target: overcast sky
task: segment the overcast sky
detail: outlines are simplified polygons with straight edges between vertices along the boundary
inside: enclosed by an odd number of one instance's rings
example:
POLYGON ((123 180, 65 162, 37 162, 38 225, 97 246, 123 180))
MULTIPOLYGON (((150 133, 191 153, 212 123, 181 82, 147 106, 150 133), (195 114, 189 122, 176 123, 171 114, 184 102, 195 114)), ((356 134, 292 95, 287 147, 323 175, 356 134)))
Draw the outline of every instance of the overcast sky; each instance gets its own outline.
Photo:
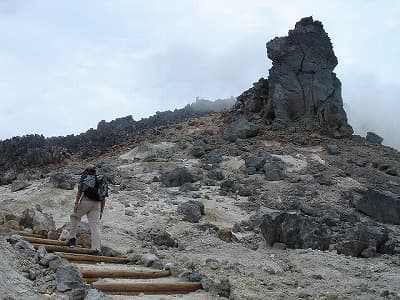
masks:
POLYGON ((101 119, 109 120, 130 114, 137 120, 159 111, 178 108, 194 101, 196 96, 212 99, 237 96, 261 76, 267 77, 271 63, 266 56, 265 43, 275 36, 284 36, 300 18, 311 15, 322 22, 332 41, 340 64, 335 70, 342 82, 344 103, 351 123, 360 135, 371 129, 385 138, 385 143, 400 148, 399 123, 400 79, 400 1, 348 1, 220 0, 141 1, 125 0, 62 1, 46 0, 0 0, 0 139, 31 133, 39 133, 49 136, 79 133, 97 125, 101 119))

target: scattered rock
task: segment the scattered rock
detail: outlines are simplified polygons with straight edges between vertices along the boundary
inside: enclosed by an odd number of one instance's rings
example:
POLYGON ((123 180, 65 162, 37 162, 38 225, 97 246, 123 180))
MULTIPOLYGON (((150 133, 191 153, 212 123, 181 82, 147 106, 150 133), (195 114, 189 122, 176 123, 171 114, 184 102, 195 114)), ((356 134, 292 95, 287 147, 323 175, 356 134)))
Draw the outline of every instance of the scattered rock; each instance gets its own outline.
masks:
POLYGON ((285 178, 285 174, 284 174, 282 165, 279 163, 275 161, 268 161, 264 164, 263 169, 266 180, 271 181, 277 181, 282 180, 285 178))
POLYGON ((353 205, 358 209, 372 218, 377 221, 383 222, 385 223, 400 224, 400 199, 399 195, 395 195, 388 192, 382 192, 377 190, 369 189, 363 193, 362 197, 358 197, 356 194, 356 199, 353 200, 353 205))
POLYGON ((57 290, 61 292, 65 292, 66 291, 71 290, 85 286, 84 285, 82 280, 82 276, 79 270, 71 264, 62 264, 57 268, 56 273, 56 278, 57 290))
POLYGON ((278 242, 286 244, 289 248, 308 248, 325 250, 328 249, 330 240, 329 232, 326 226, 319 224, 311 219, 311 218, 298 212, 281 212, 277 210, 270 210, 268 211, 264 211, 263 220, 260 226, 262 234, 268 245, 272 246, 274 243, 278 242))
POLYGON ((51 214, 49 214, 33 210, 34 209, 26 209, 22 214, 20 219, 19 224, 20 225, 26 228, 30 228, 33 229, 33 232, 39 234, 43 234, 41 235, 47 236, 48 232, 56 229, 55 227, 55 223, 51 214))
POLYGON ((177 187, 182 185, 187 182, 194 182, 195 180, 194 176, 192 175, 186 167, 180 167, 182 168, 177 168, 170 172, 169 172, 162 174, 160 179, 162 183, 163 183, 168 187, 177 187))
POLYGON ((154 264, 158 264, 160 263, 160 259, 154 254, 150 253, 145 253, 147 254, 143 254, 140 259, 140 263, 147 267, 150 267, 154 265, 154 264))
POLYGON ((16 248, 32 250, 35 251, 35 249, 33 245, 27 241, 23 240, 19 240, 21 241, 18 241, 15 245, 16 248))
POLYGON ((331 155, 335 155, 340 154, 340 152, 339 147, 335 144, 329 144, 327 147, 328 153, 331 155))
POLYGON ((248 121, 244 118, 241 118, 233 122, 225 129, 224 134, 224 139, 229 141, 234 142, 238 139, 244 139, 256 136, 257 135, 259 131, 259 127, 253 123, 248 121))
POLYGON ((57 188, 69 190, 71 190, 74 188, 75 184, 75 180, 69 175, 59 172, 51 176, 49 180, 49 183, 52 187, 57 188))
POLYGON ((53 253, 47 253, 45 256, 40 259, 39 264, 43 266, 49 266, 49 263, 54 260, 59 259, 59 256, 57 254, 53 253))
POLYGON ((212 169, 207 173, 207 177, 213 180, 220 181, 224 179, 225 177, 222 171, 223 170, 217 169, 212 169))
POLYGON ((382 143, 384 139, 380 136, 375 133, 371 132, 367 132, 366 139, 370 142, 376 144, 380 144, 382 143))
POLYGON ((228 228, 222 228, 218 230, 217 234, 218 238, 226 242, 232 242, 237 241, 237 240, 232 232, 232 230, 228 228))
POLYGON ((264 166, 266 162, 266 158, 265 155, 259 155, 257 156, 252 156, 248 157, 245 161, 245 165, 247 169, 251 169, 252 168, 256 170, 256 171, 261 170, 264 166))
POLYGON ((213 150, 208 153, 206 159, 208 164, 212 164, 213 165, 218 164, 222 162, 223 158, 222 154, 217 150, 213 150))
POLYGON ((194 223, 198 223, 203 215, 205 214, 205 208, 203 203, 199 201, 193 200, 189 200, 189 201, 179 204, 178 209, 178 213, 180 213, 184 215, 183 220, 186 221, 194 223))
POLYGON ((11 191, 14 192, 24 189, 32 184, 28 182, 23 180, 18 180, 18 179, 13 181, 11 187, 11 191))
POLYGON ((316 174, 318 175, 314 175, 314 178, 315 182, 321 185, 329 186, 333 185, 333 183, 331 179, 322 174, 316 174))
POLYGON ((388 241, 388 233, 387 229, 383 226, 376 225, 367 223, 360 223, 347 231, 344 237, 341 237, 342 241, 332 245, 331 248, 336 249, 339 254, 342 254, 355 257, 360 256, 365 249, 364 255, 369 256, 373 251, 377 252, 382 251, 381 247, 388 241))
POLYGON ((160 228, 149 228, 147 229, 146 229, 142 232, 138 233, 138 237, 143 240, 151 242, 156 245, 159 246, 173 247, 177 247, 178 245, 177 241, 172 237, 172 235, 165 230, 160 228))
POLYGON ((76 242, 76 244, 81 246, 85 248, 90 248, 91 246, 91 235, 86 233, 81 233, 83 234, 77 235, 76 242))

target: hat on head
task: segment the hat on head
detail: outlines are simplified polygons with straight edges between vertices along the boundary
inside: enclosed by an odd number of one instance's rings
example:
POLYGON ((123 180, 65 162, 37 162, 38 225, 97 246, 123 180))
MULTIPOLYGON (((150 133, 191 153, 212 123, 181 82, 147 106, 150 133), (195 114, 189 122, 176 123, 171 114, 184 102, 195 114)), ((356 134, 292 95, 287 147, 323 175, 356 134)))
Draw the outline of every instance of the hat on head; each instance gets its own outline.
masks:
POLYGON ((93 173, 97 172, 96 171, 96 166, 92 164, 90 164, 86 166, 85 171, 93 173))

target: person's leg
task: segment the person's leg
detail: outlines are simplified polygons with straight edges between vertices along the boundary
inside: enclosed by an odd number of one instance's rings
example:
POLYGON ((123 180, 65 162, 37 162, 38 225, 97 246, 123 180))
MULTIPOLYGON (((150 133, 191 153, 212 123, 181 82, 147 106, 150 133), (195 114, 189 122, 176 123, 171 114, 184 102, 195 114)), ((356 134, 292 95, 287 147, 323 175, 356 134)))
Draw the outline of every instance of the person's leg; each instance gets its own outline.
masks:
POLYGON ((100 222, 100 204, 102 204, 98 201, 92 201, 91 200, 92 204, 91 208, 87 214, 87 216, 91 233, 91 249, 94 250, 101 251, 101 243, 100 222))
POLYGON ((87 204, 91 204, 87 201, 89 200, 82 199, 82 200, 79 205, 76 214, 75 212, 70 215, 70 220, 71 224, 69 238, 76 238, 77 224, 81 221, 81 217, 87 213, 91 206, 87 204))

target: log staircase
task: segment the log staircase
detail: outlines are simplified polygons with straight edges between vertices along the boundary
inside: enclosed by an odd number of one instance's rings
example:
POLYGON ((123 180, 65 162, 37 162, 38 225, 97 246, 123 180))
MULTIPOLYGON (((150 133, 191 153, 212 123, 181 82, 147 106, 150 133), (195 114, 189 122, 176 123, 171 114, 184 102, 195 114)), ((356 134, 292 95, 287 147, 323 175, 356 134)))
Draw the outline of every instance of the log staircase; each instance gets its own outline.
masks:
POLYGON ((36 249, 43 245, 48 252, 55 252, 61 257, 75 264, 81 272, 84 282, 90 284, 95 288, 107 294, 122 295, 153 294, 163 294, 167 295, 176 294, 187 294, 202 289, 201 282, 186 282, 171 276, 170 272, 166 270, 159 270, 148 268, 139 268, 136 266, 128 265, 129 259, 125 257, 114 257, 93 255, 94 251, 86 248, 64 246, 66 242, 48 239, 42 236, 28 233, 21 231, 15 232, 22 236, 36 248, 36 249))

